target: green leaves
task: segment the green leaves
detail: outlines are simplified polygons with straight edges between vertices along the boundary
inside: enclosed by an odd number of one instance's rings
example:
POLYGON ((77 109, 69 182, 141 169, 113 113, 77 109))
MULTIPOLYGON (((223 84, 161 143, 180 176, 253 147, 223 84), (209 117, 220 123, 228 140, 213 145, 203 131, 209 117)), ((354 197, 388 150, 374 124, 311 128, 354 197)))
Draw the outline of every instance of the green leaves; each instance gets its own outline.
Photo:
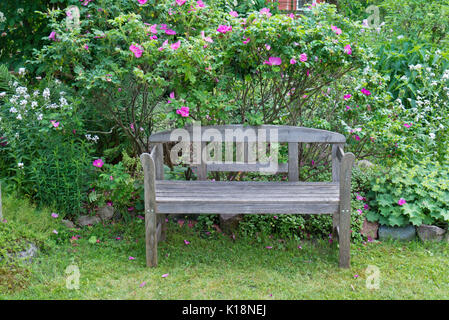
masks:
POLYGON ((98 241, 97 240, 96 236, 91 236, 88 241, 89 243, 94 244, 98 241))
POLYGON ((445 187, 449 181, 449 163, 442 164, 436 163, 429 159, 422 161, 416 165, 406 165, 400 162, 393 167, 387 175, 373 180, 372 191, 368 198, 375 199, 370 202, 371 209, 367 215, 368 220, 373 221, 379 221, 380 223, 392 226, 403 226, 410 223, 416 226, 423 224, 421 223, 429 224, 449 222, 449 190, 445 187), (398 202, 400 198, 406 199, 406 203, 401 206, 398 202))

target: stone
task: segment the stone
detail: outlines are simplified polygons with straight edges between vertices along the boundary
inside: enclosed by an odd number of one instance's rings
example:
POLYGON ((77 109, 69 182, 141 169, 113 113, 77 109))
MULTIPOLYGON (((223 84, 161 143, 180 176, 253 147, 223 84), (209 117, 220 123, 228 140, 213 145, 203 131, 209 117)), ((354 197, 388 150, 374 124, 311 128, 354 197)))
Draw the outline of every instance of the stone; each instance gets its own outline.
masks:
POLYGON ((68 228, 71 229, 71 228, 75 228, 75 224, 72 221, 63 219, 61 222, 68 228))
POLYGON ((423 241, 442 241, 446 232, 445 229, 440 228, 436 226, 430 225, 426 225, 422 224, 424 225, 419 226, 417 231, 419 238, 423 241))
POLYGON ((374 166, 374 164, 367 160, 361 160, 357 162, 357 166, 360 168, 369 168, 374 166))
POLYGON ((24 262, 29 263, 32 261, 32 260, 37 254, 39 250, 39 249, 35 244, 30 242, 29 244, 28 242, 28 247, 26 250, 22 251, 17 254, 17 257, 23 259, 24 262))
POLYGON ((392 227, 380 225, 378 232, 378 235, 380 240, 393 239, 404 241, 409 241, 413 240, 416 236, 416 231, 414 226, 413 225, 409 225, 404 227, 392 227))
MULTIPOLYGON (((7 253, 7 256, 12 259, 16 259, 18 258, 22 260, 22 262, 27 264, 32 262, 33 258, 38 254, 39 249, 34 243, 28 242, 28 246, 26 250, 20 251, 16 253, 7 253)), ((0 257, 0 262, 2 259, 2 257, 0 257)))
POLYGON ((112 218, 114 215, 114 208, 111 206, 106 205, 106 206, 103 207, 98 209, 97 213, 100 218, 104 221, 112 219, 112 218))
POLYGON ((361 231, 361 234, 372 239, 377 239, 378 237, 379 222, 369 222, 365 217, 361 231))
POLYGON ((80 216, 77 221, 77 224, 80 226, 94 225, 95 224, 101 222, 101 220, 99 217, 95 216, 80 216))
POLYGON ((243 215, 239 214, 220 214, 219 218, 220 222, 220 228, 223 232, 227 234, 231 234, 237 231, 239 223, 243 219, 243 215))

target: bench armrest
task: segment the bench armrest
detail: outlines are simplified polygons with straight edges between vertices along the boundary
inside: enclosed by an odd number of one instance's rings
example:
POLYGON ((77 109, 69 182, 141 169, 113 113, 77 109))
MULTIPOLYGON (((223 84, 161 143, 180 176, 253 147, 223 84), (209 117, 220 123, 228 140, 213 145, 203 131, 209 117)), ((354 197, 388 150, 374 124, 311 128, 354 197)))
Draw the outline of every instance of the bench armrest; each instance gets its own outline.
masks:
POLYGON ((332 174, 333 182, 338 182, 342 185, 345 185, 350 188, 350 180, 352 172, 352 167, 355 160, 355 157, 353 153, 345 153, 343 149, 343 144, 336 144, 332 146, 332 174), (349 185, 346 184, 349 183, 349 185))
POLYGON ((344 154, 343 148, 344 144, 333 144, 332 147, 332 182, 336 183, 340 181, 340 174, 341 160, 344 154))

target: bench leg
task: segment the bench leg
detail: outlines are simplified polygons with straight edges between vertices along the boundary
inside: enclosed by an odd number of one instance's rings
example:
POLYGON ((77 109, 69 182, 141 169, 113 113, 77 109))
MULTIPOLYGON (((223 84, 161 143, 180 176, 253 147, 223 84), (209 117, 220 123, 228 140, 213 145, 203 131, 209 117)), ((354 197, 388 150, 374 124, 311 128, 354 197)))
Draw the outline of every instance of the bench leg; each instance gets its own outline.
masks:
POLYGON ((345 153, 341 159, 340 174, 340 194, 339 217, 339 245, 340 257, 339 266, 342 268, 350 268, 350 251, 351 229, 351 178, 352 168, 355 158, 352 153, 345 153))
POLYGON ((155 192, 155 166, 154 161, 151 155, 147 153, 143 153, 140 157, 141 158, 142 166, 144 173, 144 184, 145 206, 145 233, 146 255, 146 262, 148 267, 157 267, 157 210, 155 192))
POLYGON ((332 217, 333 217, 332 237, 333 243, 337 243, 335 242, 339 240, 338 232, 339 226, 339 221, 340 217, 339 212, 335 212, 337 213, 334 213, 332 217))
POLYGON ((164 241, 166 240, 167 224, 165 220, 166 220, 166 215, 164 214, 158 214, 157 219, 158 217, 158 229, 160 229, 160 233, 158 233, 158 241, 164 241))
POLYGON ((148 267, 157 267, 157 243, 158 245, 157 236, 157 220, 156 213, 151 211, 146 213, 145 218, 145 222, 146 254, 146 261, 148 267))
POLYGON ((339 217, 339 253, 340 257, 339 262, 339 266, 342 268, 350 268, 350 241, 351 237, 350 226, 351 221, 350 217, 351 213, 350 210, 341 210, 339 217))

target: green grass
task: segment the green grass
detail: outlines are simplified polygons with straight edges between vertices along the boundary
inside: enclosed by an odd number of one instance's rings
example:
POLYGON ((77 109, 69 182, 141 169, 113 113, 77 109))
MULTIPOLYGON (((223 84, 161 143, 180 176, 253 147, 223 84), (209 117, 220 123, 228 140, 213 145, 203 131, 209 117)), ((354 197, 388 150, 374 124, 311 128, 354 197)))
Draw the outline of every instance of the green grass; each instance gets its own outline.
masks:
POLYGON ((4 204, 4 214, 9 223, 13 223, 28 230, 28 234, 37 238, 43 250, 31 265, 12 270, 5 266, 0 273, 0 298, 5 299, 449 299, 449 247, 448 243, 392 242, 379 242, 352 245, 352 266, 350 270, 339 269, 337 249, 325 241, 283 243, 273 239, 258 240, 237 237, 235 242, 229 237, 218 234, 208 237, 189 227, 170 223, 167 241, 159 244, 159 266, 155 268, 146 268, 145 261, 143 221, 136 219, 127 224, 98 225, 71 232, 49 216, 51 211, 38 211, 23 201, 7 198, 4 204), (77 265, 80 272, 80 290, 66 289, 66 268, 72 264, 77 265), (366 288, 366 267, 373 264, 380 269, 380 286, 378 290, 366 288), (80 239, 72 242, 68 240, 73 235, 81 235, 80 239), (59 235, 52 234, 52 229, 58 229, 59 235), (192 243, 186 246, 183 240, 188 240, 192 243), (128 260, 131 255, 136 260, 128 260), (168 277, 161 277, 168 272, 168 277), (93 242, 99 238, 100 243, 93 242))

